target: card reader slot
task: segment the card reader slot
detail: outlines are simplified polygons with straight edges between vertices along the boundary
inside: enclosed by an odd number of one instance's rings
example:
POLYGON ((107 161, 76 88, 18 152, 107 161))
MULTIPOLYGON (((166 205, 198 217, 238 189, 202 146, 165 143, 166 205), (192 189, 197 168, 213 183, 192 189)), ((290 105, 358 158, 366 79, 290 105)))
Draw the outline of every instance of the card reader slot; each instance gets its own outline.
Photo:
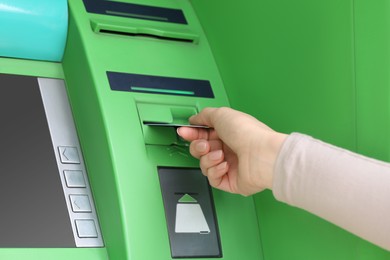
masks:
POLYGON ((132 37, 143 37, 161 40, 168 41, 180 42, 191 43, 198 43, 199 37, 197 34, 192 33, 187 30, 183 31, 156 27, 150 27, 138 26, 136 27, 114 23, 108 23, 95 21, 91 21, 91 25, 93 32, 98 33, 112 35, 116 35, 132 37))
POLYGON ((100 28, 99 33, 114 35, 128 36, 135 37, 143 37, 161 40, 165 40, 169 41, 180 42, 194 43, 194 40, 192 39, 183 39, 157 35, 148 33, 137 33, 125 32, 115 31, 109 30, 101 29, 100 28))
POLYGON ((144 136, 145 144, 158 145, 179 145, 182 143, 176 132, 176 127, 183 125, 189 125, 188 118, 197 113, 196 107, 186 106, 145 103, 137 103, 137 108, 140 121, 144 136))

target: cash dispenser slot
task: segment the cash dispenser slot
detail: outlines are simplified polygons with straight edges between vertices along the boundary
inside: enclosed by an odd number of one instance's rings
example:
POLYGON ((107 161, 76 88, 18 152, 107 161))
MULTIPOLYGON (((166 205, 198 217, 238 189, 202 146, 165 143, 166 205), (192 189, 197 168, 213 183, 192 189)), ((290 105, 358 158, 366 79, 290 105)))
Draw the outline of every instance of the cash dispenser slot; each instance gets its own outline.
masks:
POLYGON ((127 24, 122 24, 118 22, 112 22, 108 23, 103 21, 91 20, 91 26, 92 30, 96 33, 100 33, 112 35, 117 35, 133 37, 144 37, 162 40, 168 41, 181 42, 193 43, 197 44, 199 40, 199 36, 197 34, 193 33, 187 29, 183 30, 177 30, 164 28, 155 26, 151 27, 145 26, 130 26, 127 24))
POLYGON ((138 113, 145 140, 145 144, 160 145, 179 145, 183 143, 178 137, 176 131, 176 127, 182 125, 189 125, 188 118, 197 113, 197 109, 195 107, 187 106, 181 106, 145 103, 138 103, 137 105, 138 113))

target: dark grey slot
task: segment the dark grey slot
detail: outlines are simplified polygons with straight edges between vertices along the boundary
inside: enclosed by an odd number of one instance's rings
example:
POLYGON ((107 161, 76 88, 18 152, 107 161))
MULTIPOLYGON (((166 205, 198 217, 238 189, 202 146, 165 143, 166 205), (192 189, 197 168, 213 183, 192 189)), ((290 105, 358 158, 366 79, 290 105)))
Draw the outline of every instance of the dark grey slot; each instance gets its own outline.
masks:
POLYGON ((194 40, 190 39, 177 38, 173 37, 163 36, 156 35, 144 33, 135 33, 119 31, 116 31, 104 29, 100 29, 99 32, 101 33, 115 35, 127 36, 134 37, 144 37, 156 39, 161 40, 166 40, 168 41, 179 42, 194 43, 194 40))

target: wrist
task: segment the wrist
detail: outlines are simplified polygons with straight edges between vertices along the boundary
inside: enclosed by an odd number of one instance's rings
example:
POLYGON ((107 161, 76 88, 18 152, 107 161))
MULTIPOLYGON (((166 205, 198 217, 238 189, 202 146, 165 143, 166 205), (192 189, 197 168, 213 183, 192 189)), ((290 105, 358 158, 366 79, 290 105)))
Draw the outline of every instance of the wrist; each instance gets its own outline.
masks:
POLYGON ((258 181, 259 181, 258 185, 261 190, 266 189, 272 190, 274 171, 275 166, 278 155, 284 142, 288 135, 282 133, 274 132, 270 132, 268 135, 259 147, 260 149, 258 155, 259 157, 257 161, 258 165, 259 172, 258 170, 259 177, 258 181))

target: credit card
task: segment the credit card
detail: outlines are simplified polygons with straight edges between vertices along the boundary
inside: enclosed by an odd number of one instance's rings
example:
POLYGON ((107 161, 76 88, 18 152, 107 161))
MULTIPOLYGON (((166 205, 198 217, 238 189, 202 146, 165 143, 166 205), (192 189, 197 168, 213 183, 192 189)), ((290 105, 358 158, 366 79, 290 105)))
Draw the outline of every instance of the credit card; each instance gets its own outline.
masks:
POLYGON ((149 122, 143 121, 144 125, 152 126, 163 127, 187 127, 200 128, 209 129, 210 127, 202 125, 195 125, 179 123, 169 123, 153 122, 149 122))

